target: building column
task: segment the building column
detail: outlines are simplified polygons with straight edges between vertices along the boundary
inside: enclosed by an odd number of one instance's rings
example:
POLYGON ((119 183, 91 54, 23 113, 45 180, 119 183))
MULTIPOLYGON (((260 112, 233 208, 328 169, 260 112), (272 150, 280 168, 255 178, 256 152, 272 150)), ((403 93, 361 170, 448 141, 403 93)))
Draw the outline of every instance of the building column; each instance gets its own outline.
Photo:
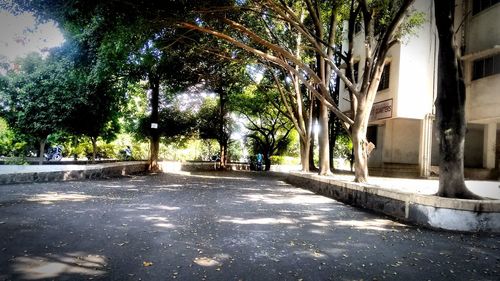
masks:
POLYGON ((419 158, 419 168, 420 176, 425 178, 430 177, 431 171, 432 142, 433 128, 433 122, 434 116, 431 114, 427 114, 421 123, 420 137, 419 158))
POLYGON ((497 126, 497 122, 493 122, 484 125, 483 150, 483 167, 489 169, 495 169, 496 153, 496 146, 497 126))

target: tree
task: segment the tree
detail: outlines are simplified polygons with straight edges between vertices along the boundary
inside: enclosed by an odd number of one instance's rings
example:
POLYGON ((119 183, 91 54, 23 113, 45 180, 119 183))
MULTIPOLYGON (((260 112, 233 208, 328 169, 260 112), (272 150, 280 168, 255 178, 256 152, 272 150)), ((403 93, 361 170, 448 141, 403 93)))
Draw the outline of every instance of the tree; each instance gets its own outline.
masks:
POLYGON ((349 23, 349 48, 346 60, 349 65, 348 70, 350 79, 343 75, 338 74, 350 91, 351 105, 353 112, 353 122, 350 132, 354 150, 355 168, 355 182, 366 182, 368 177, 368 156, 371 149, 366 135, 370 114, 386 61, 388 52, 391 47, 399 43, 403 35, 410 33, 411 29, 420 24, 423 19, 418 13, 413 18, 409 16, 409 8, 414 0, 402 0, 389 2, 381 1, 373 1, 369 4, 365 1, 359 1, 357 6, 352 0, 351 5, 349 23), (364 62, 359 63, 363 65, 363 72, 358 82, 353 76, 354 68, 354 61, 352 56, 353 36, 355 26, 359 13, 363 23, 364 31, 365 57, 364 62), (405 22, 405 18, 410 19, 405 22))
MULTIPOLYGON (((284 108, 278 103, 279 99, 278 93, 274 91, 267 91, 260 86, 251 85, 241 94, 234 96, 233 101, 235 110, 243 116, 248 123, 244 125, 249 132, 246 136, 254 145, 254 153, 261 152, 264 157, 265 169, 269 171, 271 163, 271 157, 286 149, 290 142, 289 136, 293 126, 288 118, 283 114, 284 108)), ((260 85, 264 84, 261 81, 260 85)))
MULTIPOLYGON (((193 135, 196 128, 196 118, 194 113, 189 110, 182 110, 173 104, 168 107, 160 110, 158 115, 158 127, 157 129, 159 136, 164 137, 167 142, 177 141, 177 140, 189 138, 193 135)), ((151 120, 149 115, 140 119, 138 129, 143 136, 149 136, 151 120)))
POLYGON ((464 146, 466 126, 465 117, 465 100, 466 96, 463 72, 461 63, 458 57, 458 46, 455 41, 454 22, 455 0, 440 1, 434 0, 436 25, 439 37, 438 70, 438 82, 437 95, 435 103, 436 109, 436 117, 439 136, 439 187, 437 196, 468 199, 479 199, 481 198, 467 189, 464 180, 464 146))
POLYGON ((0 117, 0 156, 11 155, 13 147, 14 134, 13 133, 9 128, 7 123, 4 119, 0 117))
POLYGON ((39 54, 33 53, 24 58, 20 59, 15 63, 19 65, 19 70, 10 70, 7 74, 9 82, 8 86, 4 87, 2 95, 5 99, 2 111, 10 127, 19 134, 25 134, 30 136, 38 142, 39 146, 40 165, 43 161, 45 143, 48 135, 62 129, 63 123, 68 119, 67 103, 68 97, 67 80, 67 71, 70 66, 70 62, 57 60, 50 57, 44 60, 39 54))
POLYGON ((386 3, 386 1, 352 1, 350 21, 354 21, 358 13, 361 13, 365 28, 365 43, 366 55, 362 80, 357 83, 348 78, 331 59, 335 36, 337 16, 335 7, 332 3, 324 6, 317 2, 303 1, 277 2, 269 0, 253 2, 249 0, 243 8, 237 5, 236 11, 247 11, 262 16, 265 28, 249 26, 238 20, 239 13, 231 18, 227 17, 226 9, 220 19, 238 35, 230 34, 211 26, 185 22, 180 25, 189 29, 202 31, 227 41, 245 50, 278 67, 295 74, 299 80, 320 102, 320 123, 324 134, 320 137, 320 146, 324 148, 321 153, 321 174, 329 173, 328 148, 328 135, 326 131, 327 107, 342 120, 343 126, 348 129, 354 143, 355 161, 355 182, 367 182, 368 172, 367 166, 368 146, 366 135, 369 117, 389 48, 398 43, 405 29, 415 25, 403 25, 403 21, 408 15, 407 11, 413 0, 408 0, 386 3), (270 29, 277 26, 275 22, 265 25, 268 18, 286 23, 286 29, 291 31, 289 35, 299 34, 304 42, 298 46, 302 49, 308 48, 315 53, 315 64, 311 65, 304 57, 297 56, 288 45, 277 42, 270 29), (351 101, 354 105, 353 120, 341 112, 328 91, 331 72, 335 72, 351 91, 351 101), (325 17, 329 19, 325 24, 321 19, 325 17), (325 33, 324 25, 329 27, 325 33), (383 14, 383 18, 376 17, 383 14))
POLYGON ((92 160, 95 160, 97 151, 97 141, 99 137, 107 141, 113 140, 120 128, 118 123, 119 111, 120 106, 119 102, 123 99, 124 91, 114 73, 112 68, 103 67, 103 63, 95 67, 92 65, 93 55, 89 55, 85 45, 68 38, 67 43, 60 47, 52 50, 52 60, 57 61, 67 61, 68 65, 65 71, 65 79, 59 82, 63 84, 64 92, 60 93, 60 99, 64 99, 64 106, 65 118, 61 121, 60 128, 74 135, 85 136, 91 140, 93 149, 92 160))
POLYGON ((226 162, 226 157, 231 135, 234 129, 234 122, 228 118, 227 114, 224 108, 221 104, 220 95, 219 96, 219 100, 207 98, 201 107, 197 115, 198 123, 199 137, 202 139, 215 139, 219 144, 219 153, 221 168, 224 169, 226 162))

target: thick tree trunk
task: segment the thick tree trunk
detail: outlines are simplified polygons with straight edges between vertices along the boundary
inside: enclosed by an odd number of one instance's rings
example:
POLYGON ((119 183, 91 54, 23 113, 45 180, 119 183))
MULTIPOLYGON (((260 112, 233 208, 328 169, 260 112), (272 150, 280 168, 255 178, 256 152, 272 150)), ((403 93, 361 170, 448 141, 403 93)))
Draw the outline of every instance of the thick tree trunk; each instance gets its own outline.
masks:
POLYGON ((266 171, 270 171, 271 164, 271 160, 268 153, 265 153, 263 157, 265 168, 264 170, 266 171))
POLYGON ((92 152, 92 163, 95 163, 96 158, 97 154, 97 137, 91 137, 92 147, 93 151, 92 152))
POLYGON ((43 165, 44 160, 44 156, 45 150, 44 152, 45 144, 45 139, 41 139, 39 143, 39 153, 40 151, 39 160, 39 165, 43 165))
POLYGON ((326 175, 331 174, 330 167, 330 160, 329 162, 330 155, 329 151, 328 118, 328 110, 327 106, 322 103, 319 106, 319 127, 320 127, 318 139, 319 139, 319 175, 326 175))
POLYGON ((314 136, 312 136, 310 141, 308 153, 309 171, 318 171, 318 169, 315 165, 314 160, 314 156, 315 150, 314 152, 315 144, 314 136))
POLYGON ((224 141, 219 144, 220 146, 220 169, 223 170, 226 168, 227 160, 227 142, 224 142, 224 141))
POLYGON ((155 77, 150 77, 149 80, 151 91, 151 114, 150 123, 151 121, 150 132, 151 137, 150 140, 150 154, 149 165, 148 170, 155 172, 159 170, 158 159, 159 153, 159 149, 160 137, 158 129, 159 117, 159 79, 155 77), (153 126, 154 123, 157 126, 153 126))
POLYGON ((310 171, 309 154, 310 156, 309 152, 311 143, 310 140, 304 140, 302 137, 300 140, 300 154, 302 170, 304 172, 308 172, 310 171))
POLYGON ((150 141, 150 154, 149 165, 148 170, 154 172, 158 171, 159 169, 158 159, 159 153, 159 149, 160 139, 158 135, 154 136, 151 136, 150 141))
POLYGON ((439 142, 440 164, 438 196, 446 197, 470 199, 479 199, 480 197, 474 194, 467 189, 464 180, 464 144, 466 127, 465 116, 465 88, 462 70, 460 66, 456 51, 456 46, 454 40, 454 16, 455 0, 441 1, 435 0, 435 16, 439 39, 438 72, 438 84, 437 95, 435 103, 436 107, 436 114, 439 137, 439 142))
POLYGON ((220 118, 219 131, 219 135, 218 133, 220 140, 219 139, 220 149, 220 169, 223 170, 226 168, 227 161, 226 156, 227 158, 227 153, 228 141, 226 137, 226 129, 225 131, 227 119, 226 118, 226 102, 227 96, 222 88, 218 88, 219 98, 219 110, 220 118))
POLYGON ((334 157, 334 151, 336 143, 336 139, 338 134, 337 130, 335 128, 335 118, 333 114, 329 120, 328 128, 329 138, 329 157, 330 169, 333 171, 335 168, 333 159, 334 157))
POLYGON ((358 101, 358 106, 351 134, 353 144, 354 156, 354 163, 355 177, 354 181, 363 183, 368 181, 368 164, 369 144, 367 140, 366 135, 370 112, 371 110, 371 106, 366 106, 366 102, 358 101))
POLYGON ((316 122, 316 120, 319 124, 319 105, 318 107, 319 102, 316 100, 312 100, 313 105, 311 109, 311 120, 310 127, 311 133, 309 149, 309 171, 311 171, 318 172, 319 170, 315 165, 314 158, 315 160, 315 150, 316 136, 314 132, 314 125, 316 122))

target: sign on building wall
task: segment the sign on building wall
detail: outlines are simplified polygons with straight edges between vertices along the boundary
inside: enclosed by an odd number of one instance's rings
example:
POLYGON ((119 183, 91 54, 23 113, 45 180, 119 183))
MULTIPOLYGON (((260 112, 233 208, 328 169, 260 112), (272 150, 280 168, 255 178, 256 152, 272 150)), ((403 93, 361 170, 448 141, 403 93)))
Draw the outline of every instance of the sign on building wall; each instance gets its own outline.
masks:
POLYGON ((380 102, 374 103, 371 112, 369 121, 375 121, 392 117, 393 101, 392 99, 388 99, 380 102))
MULTIPOLYGON (((373 104, 371 112, 369 121, 375 121, 390 118, 392 118, 393 100, 394 99, 390 99, 379 102, 373 104)), ((352 119, 353 115, 351 110, 347 111, 342 112, 348 116, 348 117, 352 119)))

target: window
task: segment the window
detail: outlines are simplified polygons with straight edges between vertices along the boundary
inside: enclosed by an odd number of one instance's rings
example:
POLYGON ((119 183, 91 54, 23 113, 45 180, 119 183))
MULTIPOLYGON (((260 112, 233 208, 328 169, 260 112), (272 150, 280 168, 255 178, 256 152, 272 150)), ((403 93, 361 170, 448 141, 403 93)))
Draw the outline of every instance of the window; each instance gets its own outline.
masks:
POLYGON ((354 28, 354 34, 356 34, 362 31, 362 26, 361 22, 357 20, 355 23, 354 28))
POLYGON ((378 87, 378 91, 379 91, 390 88, 389 87, 390 73, 390 64, 386 64, 384 67, 380 80, 379 86, 378 87))
POLYGON ((473 64, 473 73, 472 80, 474 80, 493 75, 498 74, 500 74, 500 55, 496 55, 496 56, 479 59, 474 61, 473 64))
POLYGON ((500 3, 500 0, 472 0, 473 4, 473 15, 474 15, 496 4, 500 3))
POLYGON ((376 147, 377 145, 377 140, 378 126, 374 125, 376 126, 369 126, 367 129, 367 131, 366 136, 368 141, 373 143, 376 147))
POLYGON ((357 63, 354 63, 353 68, 354 75, 354 79, 357 83, 358 79, 359 67, 359 62, 355 62, 357 63))
POLYGON ((346 70, 346 75, 350 80, 352 76, 352 79, 354 79, 350 82, 354 83, 357 83, 358 79, 359 60, 358 62, 354 62, 352 65, 352 69, 351 70, 352 72, 346 70), (353 76, 350 75, 352 74, 353 76))

